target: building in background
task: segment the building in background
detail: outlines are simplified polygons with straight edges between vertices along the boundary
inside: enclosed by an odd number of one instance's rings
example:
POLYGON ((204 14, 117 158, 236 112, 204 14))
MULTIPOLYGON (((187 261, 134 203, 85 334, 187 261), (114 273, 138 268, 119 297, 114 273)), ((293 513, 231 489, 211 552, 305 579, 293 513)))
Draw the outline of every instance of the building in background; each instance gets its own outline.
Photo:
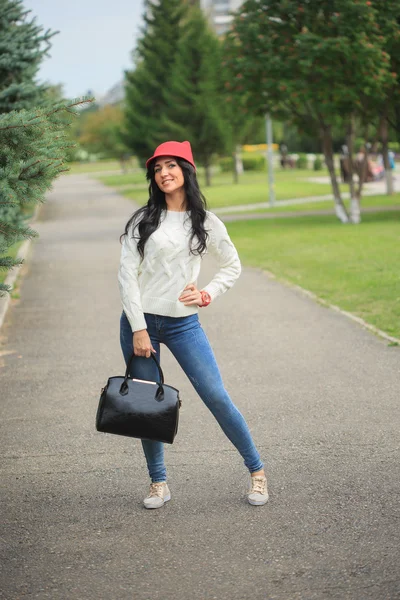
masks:
POLYGON ((208 17, 217 35, 224 35, 228 30, 232 21, 231 13, 238 10, 242 4, 242 0, 200 0, 200 5, 202 9, 208 17))

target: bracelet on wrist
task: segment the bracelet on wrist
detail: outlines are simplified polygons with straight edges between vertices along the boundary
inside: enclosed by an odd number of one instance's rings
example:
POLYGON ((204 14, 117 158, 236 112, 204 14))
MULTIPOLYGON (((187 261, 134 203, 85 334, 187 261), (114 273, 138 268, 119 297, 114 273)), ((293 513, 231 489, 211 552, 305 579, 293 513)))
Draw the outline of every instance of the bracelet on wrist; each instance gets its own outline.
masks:
POLYGON ((202 304, 199 305, 199 307, 204 307, 208 306, 211 302, 211 297, 209 293, 203 290, 201 291, 200 292, 201 296, 202 304))

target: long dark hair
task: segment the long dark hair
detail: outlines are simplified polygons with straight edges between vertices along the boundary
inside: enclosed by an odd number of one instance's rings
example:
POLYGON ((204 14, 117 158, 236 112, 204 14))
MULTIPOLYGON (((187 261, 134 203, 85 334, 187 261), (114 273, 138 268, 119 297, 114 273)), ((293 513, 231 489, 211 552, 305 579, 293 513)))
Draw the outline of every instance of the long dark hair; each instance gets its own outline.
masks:
MULTIPOLYGON (((125 235, 129 235, 130 228, 134 229, 133 237, 138 240, 137 245, 138 251, 143 259, 144 253, 144 248, 147 241, 151 234, 159 228, 162 211, 167 209, 164 192, 160 190, 155 181, 154 166, 154 160, 149 165, 146 175, 146 179, 150 181, 149 188, 149 199, 146 205, 137 210, 132 216, 126 224, 124 232, 121 236, 121 240, 125 235)), ((199 187, 194 167, 186 160, 174 157, 176 161, 182 170, 184 178, 184 187, 186 194, 186 210, 190 215, 191 223, 190 252, 193 254, 202 255, 206 250, 206 246, 208 235, 204 225, 206 216, 207 202, 199 187), (192 243, 195 237, 197 240, 197 244, 193 248, 192 243)))

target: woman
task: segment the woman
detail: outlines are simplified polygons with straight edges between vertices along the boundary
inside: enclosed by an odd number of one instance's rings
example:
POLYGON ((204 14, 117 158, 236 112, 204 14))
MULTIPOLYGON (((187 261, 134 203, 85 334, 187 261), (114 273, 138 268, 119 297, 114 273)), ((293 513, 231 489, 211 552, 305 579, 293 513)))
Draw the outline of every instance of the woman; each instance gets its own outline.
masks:
MULTIPOLYGON (((157 381, 157 368, 153 360, 148 360, 152 351, 159 358, 161 342, 170 349, 203 401, 215 417, 224 432, 240 453, 251 475, 251 488, 248 494, 249 504, 264 505, 268 499, 265 474, 262 463, 244 418, 232 402, 224 386, 210 345, 198 319, 198 307, 204 307, 231 287, 240 274, 240 261, 223 223, 213 214, 206 210, 206 202, 199 188, 190 143, 170 141, 160 145, 146 163, 150 197, 148 204, 136 211, 127 224, 123 235, 119 280, 123 311, 121 318, 121 345, 126 363, 134 351, 135 357, 130 376, 140 379, 157 381), (196 285, 202 258, 208 250, 219 261, 219 271, 202 291, 196 285)), ((158 508, 171 498, 166 479, 163 443, 141 440, 151 480, 150 491, 143 504, 147 508, 158 508)))

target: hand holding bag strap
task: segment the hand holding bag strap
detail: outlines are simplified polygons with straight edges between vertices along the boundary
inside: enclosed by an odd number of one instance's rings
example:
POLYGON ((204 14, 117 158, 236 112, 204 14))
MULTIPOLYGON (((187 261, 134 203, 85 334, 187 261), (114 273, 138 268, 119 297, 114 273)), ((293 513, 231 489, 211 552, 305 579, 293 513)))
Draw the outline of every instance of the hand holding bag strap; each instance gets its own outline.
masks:
MULTIPOLYGON (((162 369, 158 360, 155 355, 151 352, 151 357, 155 363, 158 369, 160 381, 158 387, 156 394, 156 399, 161 401, 164 397, 163 385, 164 383, 164 377, 162 369)), ((127 381, 129 377, 130 370, 133 360, 135 356, 134 351, 129 360, 126 368, 125 377, 123 383, 121 384, 120 391, 121 394, 124 395, 128 392, 128 386, 127 381)))

